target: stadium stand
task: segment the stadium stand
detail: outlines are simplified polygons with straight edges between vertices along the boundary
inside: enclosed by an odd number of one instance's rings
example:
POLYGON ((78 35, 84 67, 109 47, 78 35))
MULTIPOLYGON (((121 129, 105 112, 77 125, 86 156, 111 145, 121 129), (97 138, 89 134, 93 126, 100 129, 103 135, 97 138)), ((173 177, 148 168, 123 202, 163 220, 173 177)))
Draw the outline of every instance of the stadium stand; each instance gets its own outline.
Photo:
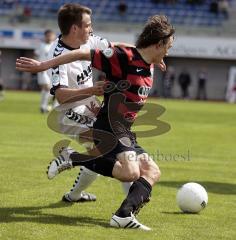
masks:
MULTIPOLYGON (((225 15, 222 12, 216 13, 210 11, 210 6, 213 0, 208 0, 204 1, 200 4, 191 4, 184 0, 178 0, 173 4, 167 4, 166 1, 138 0, 126 0, 127 10, 125 14, 120 15, 118 9, 119 0, 92 0, 94 1, 82 0, 78 1, 72 0, 69 2, 78 2, 87 6, 93 9, 94 20, 101 22, 118 22, 141 23, 145 22, 148 16, 158 13, 162 13, 168 16, 174 24, 197 26, 221 26, 226 19, 225 15)), ((68 1, 62 0, 57 1, 53 0, 18 0, 17 4, 24 8, 26 7, 31 10, 32 17, 41 18, 55 18, 58 8, 68 1)), ((3 1, 0 5, 0 15, 9 15, 14 9, 16 7, 14 3, 10 4, 3 1)), ((228 0, 230 5, 233 1, 232 0, 228 0)))

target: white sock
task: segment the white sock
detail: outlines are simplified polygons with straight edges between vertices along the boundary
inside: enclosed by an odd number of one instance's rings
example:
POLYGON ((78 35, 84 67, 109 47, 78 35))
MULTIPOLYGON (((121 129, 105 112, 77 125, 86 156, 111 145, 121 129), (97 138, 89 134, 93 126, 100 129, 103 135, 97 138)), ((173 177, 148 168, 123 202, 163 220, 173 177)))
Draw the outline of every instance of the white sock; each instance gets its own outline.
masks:
POLYGON ((133 183, 134 182, 122 182, 122 184, 123 190, 126 196, 127 196, 130 188, 133 183))
POLYGON ((41 101, 40 108, 44 110, 48 110, 48 105, 50 97, 50 92, 46 90, 42 90, 41 93, 41 101))
POLYGON ((58 105, 59 107, 59 104, 57 100, 55 99, 54 98, 52 105, 52 109, 55 109, 58 105))
POLYGON ((80 166, 80 172, 76 180, 75 179, 75 183, 69 193, 69 197, 74 201, 78 200, 81 196, 81 192, 87 188, 90 184, 91 186, 92 182, 94 182, 98 175, 98 174, 82 166, 81 168, 80 166))

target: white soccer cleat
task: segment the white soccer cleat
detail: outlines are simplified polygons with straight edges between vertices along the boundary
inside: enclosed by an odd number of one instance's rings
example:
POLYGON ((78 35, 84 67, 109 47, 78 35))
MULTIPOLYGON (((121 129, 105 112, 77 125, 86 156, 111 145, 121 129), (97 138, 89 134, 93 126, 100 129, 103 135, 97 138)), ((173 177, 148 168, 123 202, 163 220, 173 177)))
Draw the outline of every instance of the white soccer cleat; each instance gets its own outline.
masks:
POLYGON ((49 164, 47 173, 48 179, 52 179, 61 172, 65 170, 73 168, 72 162, 70 158, 69 159, 70 154, 74 152, 75 151, 71 148, 62 148, 61 152, 60 150, 60 155, 56 158, 49 164))
POLYGON ((140 229, 145 231, 149 231, 152 229, 148 227, 138 222, 138 221, 132 213, 131 212, 131 217, 122 218, 115 215, 113 215, 110 221, 110 226, 118 228, 123 228, 140 229))

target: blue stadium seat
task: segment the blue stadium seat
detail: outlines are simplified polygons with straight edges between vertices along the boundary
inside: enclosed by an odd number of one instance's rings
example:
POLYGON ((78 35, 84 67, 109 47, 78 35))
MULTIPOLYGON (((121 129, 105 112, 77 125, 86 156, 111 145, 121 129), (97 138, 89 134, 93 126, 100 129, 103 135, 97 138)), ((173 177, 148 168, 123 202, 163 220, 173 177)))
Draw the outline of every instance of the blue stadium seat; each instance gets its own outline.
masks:
MULTIPOLYGON (((174 23, 179 24, 190 24, 202 26, 204 25, 209 26, 214 26, 221 25, 225 21, 225 17, 221 14, 215 15, 209 12, 209 7, 212 0, 206 0, 200 5, 196 5, 186 4, 186 0, 178 0, 178 3, 174 4, 155 3, 151 0, 126 0, 128 8, 125 17, 121 17, 118 12, 117 6, 119 1, 115 0, 110 0, 104 1, 101 5, 101 0, 79 0, 71 0, 70 2, 79 3, 86 6, 90 7, 93 11, 94 19, 101 21, 106 21, 119 22, 122 20, 135 23, 141 23, 145 22, 147 18, 151 15, 156 14, 164 14, 168 16, 174 23)), ((63 4, 69 2, 65 0, 18 0, 17 2, 23 6, 27 6, 31 8, 33 17, 55 18, 58 8, 63 4)), ((0 4, 0 15, 8 15, 13 7, 8 5, 0 4)), ((231 2, 232 0, 228 1, 231 2)))

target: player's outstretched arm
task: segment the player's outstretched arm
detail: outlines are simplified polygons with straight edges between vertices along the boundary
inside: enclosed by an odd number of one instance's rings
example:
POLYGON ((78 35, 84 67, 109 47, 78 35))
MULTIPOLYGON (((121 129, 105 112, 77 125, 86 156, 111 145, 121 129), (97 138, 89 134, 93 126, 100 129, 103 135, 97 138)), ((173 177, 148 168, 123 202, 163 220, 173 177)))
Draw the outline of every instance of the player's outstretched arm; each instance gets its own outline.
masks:
POLYGON ((83 50, 77 49, 79 50, 74 50, 70 52, 56 57, 46 61, 41 62, 30 58, 22 57, 16 60, 16 69, 20 71, 35 73, 44 71, 53 67, 68 63, 73 62, 77 60, 85 60, 90 61, 91 59, 90 49, 83 50))

